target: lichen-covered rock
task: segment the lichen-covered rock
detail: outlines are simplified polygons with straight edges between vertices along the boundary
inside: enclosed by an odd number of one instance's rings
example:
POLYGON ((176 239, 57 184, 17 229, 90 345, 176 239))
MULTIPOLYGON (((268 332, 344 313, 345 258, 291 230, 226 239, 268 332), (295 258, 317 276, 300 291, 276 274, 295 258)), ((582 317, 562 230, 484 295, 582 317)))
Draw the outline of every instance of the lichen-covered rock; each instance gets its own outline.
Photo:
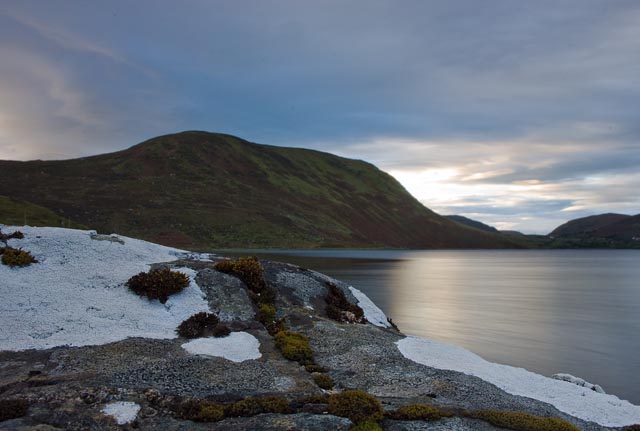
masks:
POLYGON ((217 314, 221 321, 226 321, 238 320, 243 321, 253 320, 255 316, 254 308, 245 287, 243 282, 236 277, 208 268, 198 272, 196 278, 196 282, 207 297, 207 300, 212 311, 217 314))

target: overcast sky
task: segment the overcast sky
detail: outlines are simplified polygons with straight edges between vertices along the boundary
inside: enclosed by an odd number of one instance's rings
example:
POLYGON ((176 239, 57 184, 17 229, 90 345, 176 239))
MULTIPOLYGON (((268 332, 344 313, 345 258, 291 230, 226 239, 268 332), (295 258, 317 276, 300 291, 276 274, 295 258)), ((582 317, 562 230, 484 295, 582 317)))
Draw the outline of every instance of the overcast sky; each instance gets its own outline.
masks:
POLYGON ((391 174, 428 207, 442 214, 461 214, 506 229, 545 233, 568 219, 604 212, 640 213, 640 0, 515 1, 461 0, 265 1, 45 1, 5 0, 0 3, 0 159, 67 158, 120 150, 157 135, 192 129, 230 133, 259 143, 312 148, 370 161, 391 174))

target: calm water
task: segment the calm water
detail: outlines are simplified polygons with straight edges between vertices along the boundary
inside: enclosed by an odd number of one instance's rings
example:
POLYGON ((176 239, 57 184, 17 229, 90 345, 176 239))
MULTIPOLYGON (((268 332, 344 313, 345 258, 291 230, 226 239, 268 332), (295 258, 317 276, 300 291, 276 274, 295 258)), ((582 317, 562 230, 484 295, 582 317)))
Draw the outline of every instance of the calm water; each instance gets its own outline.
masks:
POLYGON ((607 391, 638 404, 640 400, 640 250, 465 251, 308 251, 248 252, 263 258, 289 262, 320 271, 349 283, 363 291, 391 317, 404 333, 428 337, 462 346, 491 361, 522 367, 545 375, 566 372, 599 384, 607 391))

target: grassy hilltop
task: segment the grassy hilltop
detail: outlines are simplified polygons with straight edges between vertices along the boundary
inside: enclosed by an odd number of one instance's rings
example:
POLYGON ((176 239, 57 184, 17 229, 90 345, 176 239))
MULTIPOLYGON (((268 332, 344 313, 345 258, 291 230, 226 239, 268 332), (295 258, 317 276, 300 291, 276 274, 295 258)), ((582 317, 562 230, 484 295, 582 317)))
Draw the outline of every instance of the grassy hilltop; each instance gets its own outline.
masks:
POLYGON ((427 209, 413 197, 392 177, 371 164, 312 150, 255 144, 229 135, 193 131, 157 137, 120 152, 64 161, 0 161, 0 194, 48 208, 59 217, 72 220, 102 231, 113 231, 169 245, 194 249, 236 247, 365 247, 430 248, 493 248, 514 246, 508 238, 459 225, 427 209))

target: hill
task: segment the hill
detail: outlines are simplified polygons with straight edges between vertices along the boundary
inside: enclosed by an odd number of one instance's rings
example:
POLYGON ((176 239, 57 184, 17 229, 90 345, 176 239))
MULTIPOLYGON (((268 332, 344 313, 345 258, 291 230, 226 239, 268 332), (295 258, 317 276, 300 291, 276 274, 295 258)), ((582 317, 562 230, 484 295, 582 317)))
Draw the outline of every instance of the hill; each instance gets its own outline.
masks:
POLYGON ((448 219, 463 225, 485 231, 490 232, 497 233, 498 231, 497 229, 491 226, 478 221, 463 216, 457 215, 445 215, 444 217, 448 219))
POLYGON ((48 208, 58 215, 108 233, 117 232, 168 245, 193 249, 230 248, 290 247, 494 248, 515 246, 509 239, 461 226, 427 209, 404 189, 394 178, 368 163, 311 150, 254 144, 229 135, 193 131, 157 137, 120 152, 70 160, 56 161, 0 161, 0 194, 27 201, 48 208))
POLYGON ((4 196, 0 196, 0 224, 13 225, 50 226, 58 226, 76 228, 83 228, 86 227, 57 214, 46 208, 23 201, 17 200, 4 196))
POLYGON ((640 248, 640 215, 633 216, 620 214, 607 213, 571 220, 553 230, 549 235, 552 239, 549 247, 582 247, 605 248, 640 248))

